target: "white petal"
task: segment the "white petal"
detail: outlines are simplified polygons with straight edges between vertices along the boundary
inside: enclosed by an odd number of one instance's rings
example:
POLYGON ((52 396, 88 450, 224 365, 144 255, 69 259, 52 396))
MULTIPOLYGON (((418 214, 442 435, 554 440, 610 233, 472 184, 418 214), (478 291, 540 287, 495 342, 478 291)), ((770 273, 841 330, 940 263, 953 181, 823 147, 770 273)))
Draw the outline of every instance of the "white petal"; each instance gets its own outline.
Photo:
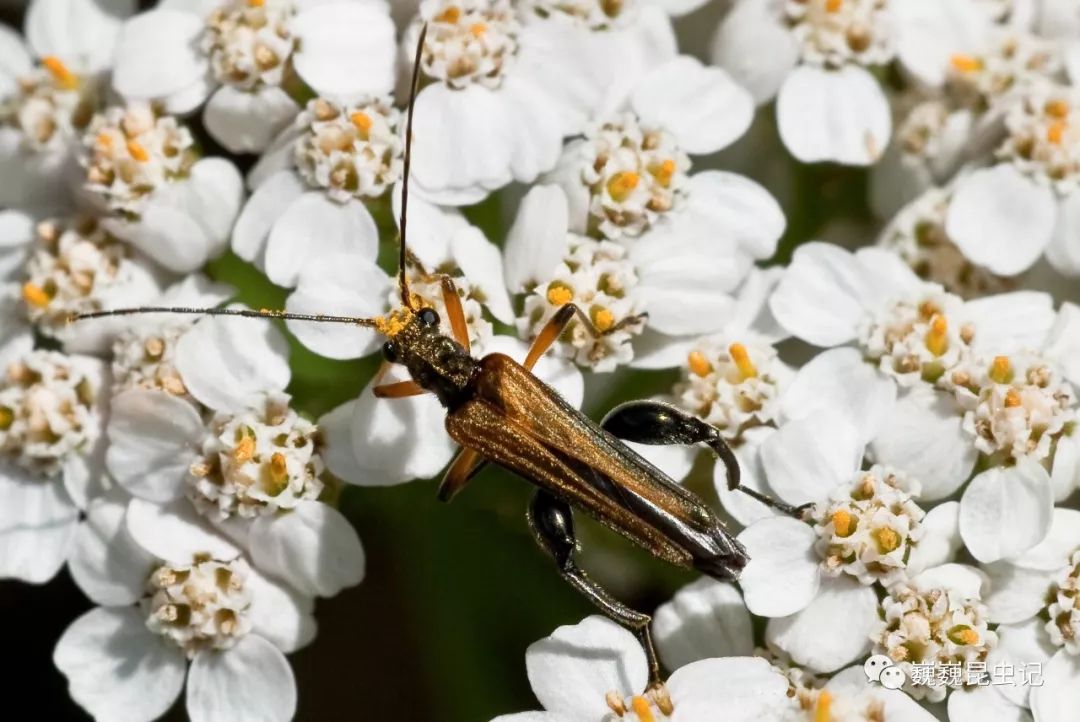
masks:
POLYGON ((773 195, 761 185, 739 174, 713 170, 698 172, 689 178, 688 198, 683 211, 675 218, 692 217, 692 222, 709 229, 711 233, 733 240, 740 250, 759 260, 773 256, 777 243, 786 228, 786 221, 782 210, 773 195))
POLYGON ((863 666, 859 664, 837 672, 824 687, 832 694, 834 700, 846 700, 845 709, 872 709, 876 707, 881 709, 885 719, 891 722, 936 722, 937 718, 929 711, 921 706, 904 692, 869 684, 863 666))
POLYGON ((280 131, 290 124, 300 110, 297 105, 281 88, 270 86, 251 92, 239 90, 228 84, 219 88, 210 98, 203 115, 205 126, 212 137, 232 153, 257 153, 263 151, 280 131))
POLYGON ((738 535, 738 539, 747 549, 750 559, 740 578, 747 608, 756 615, 770 617, 784 617, 807 607, 817 595, 821 583, 818 557, 812 548, 817 536, 808 524, 786 517, 776 517, 756 522, 738 535))
MULTIPOLYGON (((1059 273, 1069 276, 1080 276, 1080 195, 1072 193, 1058 200, 1058 214, 1052 239, 1046 251, 1047 260, 1059 273)), ((1076 58, 1080 63, 1080 46, 1077 46, 1076 58)))
POLYGON ((937 505, 927 513, 922 522, 923 536, 912 551, 907 564, 908 574, 915 574, 922 570, 952 561, 963 544, 959 531, 959 502, 952 501, 937 505))
MULTIPOLYGON (((384 311, 392 282, 385 272, 365 256, 353 253, 338 253, 318 256, 305 264, 299 276, 296 289, 286 300, 286 310, 293 313, 338 315, 368 318, 376 316, 384 311)), ((370 354, 378 348, 381 338, 373 328, 333 323, 287 321, 288 328, 306 347, 323 356, 336 359, 358 358, 370 354)))
POLYGON ((984 563, 1007 557, 1017 556, 1030 549, 1046 537, 1049 532, 1053 513, 1053 499, 1048 476, 1044 468, 1035 461, 1025 460, 1010 468, 992 468, 977 475, 969 485, 961 500, 960 531, 968 549, 975 558, 984 563))
POLYGON ((76 532, 69 563, 69 570, 79 588, 95 603, 106 606, 132 605, 144 595, 147 578, 153 568, 153 558, 130 537, 125 527, 126 495, 115 494, 108 498, 99 498, 89 504, 86 518, 80 523, 76 532))
POLYGON ((209 254, 216 257, 225 247, 244 200, 244 187, 242 175, 232 162, 223 158, 213 157, 199 160, 191 169, 188 181, 181 186, 185 194, 184 209, 198 221, 212 244, 209 254))
POLYGON ((499 248, 489 241, 479 229, 471 225, 456 232, 450 241, 451 252, 458 266, 469 283, 485 296, 484 304, 496 319, 503 323, 513 323, 514 313, 504 280, 503 260, 499 248))
POLYGON ((805 162, 832 161, 848 165, 871 165, 880 158, 890 139, 892 124, 888 102, 876 79, 867 70, 850 64, 837 71, 802 65, 790 74, 779 91, 777 103, 777 115, 780 134, 785 145, 798 160, 805 162))
POLYGON ((824 501, 837 485, 850 482, 860 467, 864 446, 858 436, 858 430, 842 416, 830 411, 817 414, 812 417, 787 423, 762 444, 761 455, 769 486, 785 501, 791 504, 824 501))
POLYGON ((1065 376, 1075 385, 1080 387, 1080 306, 1069 302, 1063 302, 1060 308, 1054 324, 1049 333, 1043 350, 1046 356, 1054 360, 1060 367, 1065 376))
POLYGON ((251 554, 256 565, 261 569, 289 583, 302 593, 327 597, 335 595, 345 588, 358 584, 363 577, 365 560, 359 538, 353 528, 341 513, 326 504, 314 501, 301 504, 289 513, 258 518, 251 528, 251 554))
MULTIPOLYGON (((765 481, 766 473, 761 459, 760 450, 763 443, 775 432, 775 428, 762 426, 749 429, 743 433, 743 443, 734 449, 740 466, 741 485, 753 490, 770 495, 773 493, 765 481)), ((717 462, 714 466, 713 481, 722 506, 740 524, 747 526, 761 519, 775 516, 779 513, 743 492, 736 490, 729 490, 726 468, 722 463, 717 462)))
POLYGON ((675 671, 667 682, 672 697, 678 710, 671 719, 681 722, 709 722, 718 719, 718 710, 723 710, 721 718, 727 722, 753 722, 775 718, 779 711, 790 704, 786 677, 764 659, 747 656, 718 659, 709 659, 696 662, 675 671))
MULTIPOLYGON (((461 229, 471 226, 458 209, 439 206, 429 202, 415 192, 409 199, 409 212, 407 228, 408 237, 407 241, 408 249, 415 254, 426 268, 438 268, 451 260, 449 240, 461 229)), ((402 183, 398 181, 392 191, 392 206, 395 222, 400 223, 402 183)))
POLYGON ((922 571, 912 578, 911 582, 917 589, 928 592, 934 589, 947 589, 957 591, 962 597, 976 599, 981 598, 983 590, 990 586, 990 577, 979 568, 964 564, 954 563, 949 563, 930 568, 922 571))
POLYGON ((42 583, 53 577, 59 570, 68 555, 78 520, 78 510, 58 480, 54 481, 42 480, 5 464, 0 470, 0 497, 4 498, 0 510, 0 578, 13 578, 32 583, 42 583))
POLYGON ((33 67, 30 54, 20 34, 5 25, 0 28, 0 93, 4 97, 8 97, 18 89, 17 79, 29 73, 33 67))
POLYGON ((742 2, 736 4, 719 27, 712 43, 711 54, 713 61, 730 72, 736 80, 749 90, 758 104, 763 104, 775 96, 784 81, 796 66, 799 54, 798 44, 790 30, 783 26, 775 9, 763 2, 742 2))
POLYGON ((290 665, 281 651, 268 641, 254 634, 249 634, 241 639, 236 645, 224 651, 204 650, 196 655, 191 665, 187 687, 186 708, 192 722, 232 722, 239 719, 259 720, 263 722, 288 722, 295 713, 297 698, 296 684, 290 665))
POLYGON ((246 588, 250 590, 252 597, 249 613, 254 633, 268 640, 285 653, 291 653, 309 644, 315 638, 316 626, 313 614, 314 600, 284 585, 272 581, 253 569, 245 582, 246 588))
POLYGON ((567 247, 568 219, 568 207, 565 193, 556 185, 535 185, 523 198, 513 225, 508 233, 504 249, 506 284, 512 292, 520 292, 548 280, 551 273, 563 258, 567 247))
POLYGON ((130 500, 126 516, 126 527, 132 538, 150 554, 167 562, 178 564, 191 564, 194 557, 203 554, 220 561, 228 561, 238 556, 241 552, 234 544, 216 532, 197 514, 189 501, 182 499, 165 506, 137 499, 130 500))
POLYGON ((355 481, 364 485, 386 485, 399 483, 413 479, 433 477, 450 461, 455 452, 455 444, 445 432, 445 410, 433 394, 401 399, 377 399, 373 394, 369 384, 361 393, 355 405, 351 430, 354 452, 359 464, 372 472, 363 479, 355 481))
POLYGON ((1061 650, 1051 658, 1047 664, 1043 666, 1043 685, 1031 688, 1031 709, 1037 722, 1070 722, 1080 716, 1080 697, 1077 692, 1080 688, 1080 659, 1061 650))
POLYGON ((859 324, 865 316, 862 300, 870 295, 862 269, 851 253, 831 244, 815 242, 800 246, 795 252, 791 263, 770 300, 770 307, 777 321, 791 334, 817 346, 832 346, 842 344, 855 338, 859 324))
POLYGON ((179 695, 184 683, 186 663, 183 651, 146 629, 145 619, 136 607, 119 608, 95 608, 75 620, 65 631, 54 650, 53 662, 68 679, 68 691, 74 700, 97 719, 113 722, 145 722, 162 716, 179 695))
POLYGON ((811 418, 824 411, 837 411, 852 422, 864 444, 874 438, 891 413, 896 402, 896 384, 865 362, 859 350, 845 347, 827 350, 799 369, 783 394, 781 401, 782 412, 789 419, 811 418))
POLYGON ((786 271, 782 268, 774 267, 767 269, 753 267, 736 293, 736 308, 729 331, 749 330, 771 343, 775 343, 787 339, 788 335, 774 319, 768 305, 768 300, 786 271))
POLYGON ((110 441, 106 458, 107 467, 118 483, 129 492, 146 500, 164 503, 180 497, 189 467, 198 454, 203 439, 207 432, 199 414, 191 403, 163 391, 143 389, 129 389, 113 398, 107 432, 110 441))
POLYGON ((700 579, 679 590, 669 602, 659 607, 653 615, 652 633, 662 659, 667 669, 678 669, 692 662, 713 657, 750 655, 754 650, 750 616, 744 605, 742 596, 733 585, 709 579, 700 579))
POLYGON ((107 218, 102 226, 115 235, 128 241, 145 254, 170 270, 179 273, 193 272, 207 262, 216 243, 194 217, 179 203, 182 193, 171 189, 164 189, 151 196, 138 219, 133 221, 117 218, 107 218))
POLYGON ((977 170, 959 182, 950 204, 946 222, 946 232, 970 261, 1000 275, 1011 276, 1028 269, 1042 254, 1051 240, 1056 220, 1057 206, 1052 190, 1036 183, 1007 163, 987 169, 977 170))
POLYGON ((112 63, 114 46, 123 18, 135 12, 137 4, 134 0, 33 0, 27 9, 24 30, 31 48, 38 57, 56 56, 80 72, 94 73, 105 69, 112 63))
POLYGON ((1053 465, 1051 471, 1051 482, 1055 503, 1063 502, 1070 497, 1080 483, 1080 441, 1074 434, 1060 437, 1057 441, 1053 457, 1053 465))
POLYGON ((287 343, 282 333, 267 321, 230 317, 215 317, 201 320, 181 337, 176 346, 176 367, 189 391, 197 400, 215 410, 231 410, 244 403, 253 393, 284 389, 290 378, 287 343))
POLYGON ((297 74, 320 95, 343 99, 354 99, 364 95, 383 95, 393 90, 396 53, 395 28, 383 2, 335 2, 304 9, 292 20, 291 28, 298 40, 300 49, 292 57, 297 74))
POLYGON ((603 617, 591 616, 576 625, 559 627, 548 637, 530 645, 526 653, 526 668, 534 694, 548 712, 563 712, 575 719, 599 719, 611 712, 605 701, 606 692, 614 690, 622 697, 640 693, 647 683, 647 665, 641 646, 630 632, 603 617))
POLYGON ((703 66, 698 60, 686 55, 676 58, 652 71, 639 81, 632 95, 631 104, 642 123, 649 127, 661 127, 672 133, 683 150, 692 154, 702 154, 715 152, 731 144, 747 130, 753 118, 754 102, 749 93, 733 81, 729 75, 719 68, 703 66))
POLYGON ((659 332, 646 326, 642 333, 633 340, 634 357, 629 365, 633 368, 653 370, 660 369, 667 369, 679 366, 685 363, 687 356, 694 348, 699 341, 699 337, 695 335, 671 336, 659 332))
POLYGON ((957 720, 977 720, 981 722, 1030 722, 1031 716, 1028 711, 1017 705, 1006 703, 994 687, 976 685, 958 690, 949 696, 947 704, 949 718, 957 720))
POLYGON ((914 389, 900 397, 878 435, 871 444, 873 455, 878 462, 905 470, 920 482, 922 488, 921 499, 927 501, 940 500, 952 494, 968 479, 974 467, 978 454, 962 428, 962 417, 953 400, 944 394, 924 389, 914 389))
POLYGON ((988 564, 983 567, 990 580, 988 593, 983 596, 989 610, 989 619, 995 622, 1006 624, 1022 622, 1034 618, 1046 605, 1046 599, 1053 582, 1053 573, 1044 571, 1027 569, 1003 560, 988 564))
POLYGON ((809 667, 813 672, 828 673, 846 666, 866 653, 870 647, 870 636, 879 622, 877 615, 877 598, 872 587, 862 585, 856 580, 844 575, 838 578, 824 580, 819 593, 810 605, 793 616, 770 620, 766 630, 766 641, 790 654, 795 663, 809 667))
POLYGON ((267 240, 271 230, 279 218, 306 189, 306 185, 299 175, 290 170, 283 170, 273 174, 261 183, 244 206, 233 229, 231 245, 233 251, 244 260, 261 263, 267 240))
POLYGON ((337 203, 321 192, 313 191, 303 194, 289 205, 287 209, 274 223, 268 237, 265 259, 266 275, 277 285, 291 287, 295 285, 302 267, 316 253, 326 255, 338 252, 354 253, 374 260, 377 252, 378 232, 376 225, 368 210, 360 201, 352 200, 344 204, 337 203))
POLYGON ((986 355, 1010 354, 1040 348, 1045 342, 1055 322, 1054 301, 1050 294, 1036 291, 1017 291, 1009 293, 998 294, 968 301, 964 307, 964 317, 975 325, 976 335, 971 345, 978 353, 986 355))
POLYGON ((540 174, 550 170, 555 166, 561 152, 563 133, 559 126, 559 112, 552 105, 549 98, 533 84, 513 73, 504 78, 502 89, 508 109, 507 118, 510 124, 508 128, 515 132, 510 159, 513 179, 525 183, 532 183, 540 174))
MULTIPOLYGON (((1030 668, 1042 665, 1043 669, 1058 648, 1050 642, 1044 622, 1036 617, 1015 625, 1003 624, 997 628, 999 644, 989 652, 987 668, 992 669, 999 664, 1013 664, 1015 670, 1026 664, 1030 668)), ((1030 706, 1030 692, 1034 689, 1032 685, 1025 683, 1019 673, 1010 684, 995 685, 997 691, 1015 704, 1026 707, 1030 706)))
POLYGON ((1064 508, 1055 508, 1049 534, 1038 544, 1020 556, 1011 560, 1014 564, 1030 569, 1046 571, 1058 571, 1068 558, 1080 545, 1080 511, 1064 508))
POLYGON ((199 47, 199 37, 204 30, 203 18, 190 13, 167 9, 158 9, 137 15, 124 24, 117 42, 113 80, 114 89, 127 99, 149 99, 162 98, 187 88, 208 72, 208 62, 199 47))
POLYGON ((905 0, 893 9, 896 25, 898 58, 906 70, 922 83, 937 88, 945 82, 950 59, 953 54, 978 52, 983 49, 985 33, 989 31, 989 14, 976 2, 969 0, 905 0))
POLYGON ((351 427, 356 401, 351 400, 334 408, 318 420, 318 426, 323 438, 323 446, 321 455, 329 472, 340 479, 349 483, 362 484, 367 470, 358 461, 353 450, 351 427))

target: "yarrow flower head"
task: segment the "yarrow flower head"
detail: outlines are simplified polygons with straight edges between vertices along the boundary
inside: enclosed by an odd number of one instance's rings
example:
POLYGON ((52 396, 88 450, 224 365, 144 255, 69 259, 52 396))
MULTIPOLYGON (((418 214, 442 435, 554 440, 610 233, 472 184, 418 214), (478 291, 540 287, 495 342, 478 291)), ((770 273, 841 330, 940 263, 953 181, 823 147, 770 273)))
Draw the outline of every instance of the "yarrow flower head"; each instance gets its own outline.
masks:
POLYGON ((1053 644, 1066 650, 1074 656, 1080 656, 1080 550, 1076 550, 1070 558, 1067 565, 1057 573, 1051 593, 1051 601, 1047 608, 1049 620, 1046 624, 1046 629, 1053 644))
POLYGON ((191 321, 174 321, 160 326, 145 326, 130 328, 119 334, 114 342, 112 368, 115 393, 136 388, 161 390, 176 396, 191 398, 182 377, 176 367, 176 346, 182 335, 192 327, 191 321))
POLYGON ((999 151, 999 157, 1011 162, 1022 173, 1045 185, 1049 185, 1061 194, 1068 194, 1080 187, 1080 92, 1063 86, 1041 86, 1023 95, 1011 108, 1004 119, 1010 135, 999 151))
POLYGON ((555 15, 564 15, 577 21, 591 29, 600 30, 625 26, 635 15, 641 0, 530 0, 527 4, 535 13, 542 17, 549 17, 555 15))
POLYGON ((855 577, 864 585, 879 581, 886 586, 905 576, 910 554, 923 535, 921 523, 927 514, 913 501, 919 492, 918 483, 901 472, 877 465, 862 473, 849 485, 836 487, 827 502, 816 505, 810 515, 818 538, 814 548, 821 558, 824 571, 833 577, 845 573, 855 577))
POLYGON ((44 477, 58 476, 71 457, 91 450, 101 431, 101 420, 98 402, 101 382, 93 367, 88 367, 81 358, 66 356, 60 353, 42 350, 31 352, 8 366, 0 385, 0 452, 10 460, 32 473, 44 477))
POLYGON ((228 0, 209 14, 201 44, 203 52, 207 54, 216 81, 247 91, 252 91, 264 86, 280 86, 283 82, 290 57, 297 43, 289 23, 296 13, 296 4, 291 0, 228 0))
POLYGON ((252 594, 247 584, 251 569, 247 562, 241 558, 223 562, 211 559, 198 559, 188 565, 161 565, 150 574, 147 585, 147 596, 142 602, 147 629, 177 645, 190 660, 201 650, 224 650, 230 648, 253 629, 250 613, 252 594))
POLYGON ((197 158, 195 144, 189 129, 179 123, 175 117, 164 115, 148 103, 135 103, 126 107, 114 106, 93 118, 84 137, 87 190, 100 197, 109 210, 137 216, 143 208, 144 199, 164 184, 186 178, 197 158))
POLYGON ((559 308, 570 302, 576 303, 586 314, 599 336, 594 336, 579 319, 574 319, 559 344, 563 355, 597 371, 607 371, 627 362, 634 356, 628 341, 643 330, 645 323, 641 314, 642 306, 632 293, 638 282, 638 277, 624 247, 609 241, 598 241, 571 234, 566 255, 551 275, 551 280, 536 287, 525 299, 523 316, 518 319, 519 333, 528 338, 534 337, 559 308))
POLYGON ((785 18, 799 44, 803 62, 834 68, 853 62, 863 65, 882 65, 891 60, 895 52, 894 45, 895 37, 891 27, 888 9, 889 0, 787 0, 784 4, 785 18))
POLYGON ((716 427, 729 439, 738 438, 746 428, 774 423, 779 419, 781 392, 793 372, 781 362, 774 346, 766 342, 752 340, 752 333, 743 341, 729 341, 726 335, 703 338, 688 355, 681 379, 672 390, 679 405, 716 427))
POLYGON ((451 87, 460 89, 474 83, 490 88, 497 88, 502 82, 504 67, 517 52, 520 26, 513 8, 508 0, 424 0, 420 9, 421 16, 428 20, 428 30, 421 58, 421 68, 426 75, 446 83, 451 87))
POLYGON ((881 629, 874 637, 874 653, 885 654, 905 672, 907 679, 904 689, 916 699, 927 698, 931 701, 941 701, 950 689, 957 689, 969 683, 964 674, 958 679, 945 679, 942 684, 913 684, 915 665, 959 665, 961 670, 966 669, 974 662, 985 663, 990 652, 998 643, 997 633, 989 629, 987 606, 976 596, 971 596, 971 590, 935 584, 918 584, 910 582, 900 582, 890 588, 880 604, 883 617, 881 629))
POLYGON ((946 74, 946 92, 951 101, 958 106, 967 106, 979 111, 988 110, 1002 110, 1008 106, 1005 102, 1031 88, 1044 84, 1058 74, 1061 68, 1061 61, 1053 43, 1032 34, 1012 29, 995 27, 988 35, 981 50, 976 53, 959 53, 951 55, 946 74))
POLYGON ((655 223, 659 216, 671 210, 685 196, 690 162, 689 156, 679 148, 674 136, 660 128, 647 128, 630 112, 616 118, 596 124, 586 131, 584 144, 580 145, 581 180, 589 189, 590 226, 594 225, 602 236, 612 239, 639 236, 655 223))
POLYGON ((99 86, 93 78, 84 78, 74 72, 56 56, 42 58, 39 66, 18 79, 16 93, 0 101, 0 123, 19 130, 24 148, 39 152, 65 151, 67 145, 78 137, 93 117, 99 102, 99 86))
POLYGON ((399 178, 402 171, 403 146, 398 131, 400 114, 387 99, 366 101, 353 104, 340 104, 321 99, 311 100, 296 122, 305 129, 295 146, 295 161, 298 171, 311 187, 326 189, 329 198, 342 202, 354 197, 362 199, 382 196, 399 178))
POLYGON ((209 421, 209 434, 202 446, 202 455, 190 464, 186 493, 200 513, 221 520, 237 515, 247 518, 295 508, 300 501, 317 499, 324 485, 320 478, 325 467, 317 450, 317 428, 313 423, 301 417, 289 406, 289 397, 281 392, 271 392, 253 401, 248 408, 237 412, 219 412, 209 421))

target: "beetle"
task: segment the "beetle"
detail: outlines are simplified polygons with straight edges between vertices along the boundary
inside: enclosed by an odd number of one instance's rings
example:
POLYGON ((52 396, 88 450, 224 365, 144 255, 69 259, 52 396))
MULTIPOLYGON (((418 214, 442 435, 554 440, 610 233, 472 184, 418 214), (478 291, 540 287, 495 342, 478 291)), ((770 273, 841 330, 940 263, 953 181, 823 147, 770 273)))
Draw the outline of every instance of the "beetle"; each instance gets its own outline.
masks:
POLYGON ((438 498, 448 502, 488 463, 495 463, 537 486, 527 510, 527 521, 537 543, 555 561, 559 574, 609 618, 633 632, 646 652, 651 692, 662 691, 660 667, 650 633, 651 617, 620 602, 587 575, 574 559, 578 548, 572 510, 579 509, 664 561, 725 581, 736 581, 750 557, 710 507, 628 446, 626 441, 648 444, 706 444, 725 465, 730 489, 742 491, 779 510, 797 515, 800 511, 740 484, 739 462, 716 428, 664 402, 634 401, 617 406, 598 425, 533 374, 531 369, 576 318, 595 338, 616 330, 600 331, 572 301, 559 308, 536 336, 522 364, 498 352, 479 358, 473 357, 460 297, 449 275, 439 277, 451 335, 443 334, 438 313, 410 292, 405 270, 411 259, 406 238, 413 113, 427 26, 422 27, 417 46, 406 122, 397 282, 401 306, 380 318, 295 314, 277 310, 146 307, 100 311, 76 315, 72 320, 147 313, 222 315, 352 324, 371 327, 387 337, 373 392, 381 398, 399 398, 432 392, 446 409, 446 431, 463 448, 447 470, 438 490, 438 498), (410 380, 379 384, 383 374, 396 363, 409 371, 410 380))

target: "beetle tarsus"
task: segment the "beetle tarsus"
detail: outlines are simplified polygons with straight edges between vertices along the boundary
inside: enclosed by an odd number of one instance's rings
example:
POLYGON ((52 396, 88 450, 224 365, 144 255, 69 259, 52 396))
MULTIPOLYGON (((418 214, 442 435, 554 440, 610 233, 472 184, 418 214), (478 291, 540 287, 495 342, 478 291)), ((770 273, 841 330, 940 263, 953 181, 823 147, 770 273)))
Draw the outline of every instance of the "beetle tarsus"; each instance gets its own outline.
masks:
POLYGON ((574 556, 577 546, 571 507, 543 490, 537 490, 528 507, 528 522, 537 542, 555 561, 560 574, 572 587, 587 598, 608 618, 632 632, 638 639, 646 655, 649 671, 649 689, 663 687, 658 658, 651 636, 650 626, 652 621, 650 616, 632 609, 615 598, 586 574, 575 562, 574 556))

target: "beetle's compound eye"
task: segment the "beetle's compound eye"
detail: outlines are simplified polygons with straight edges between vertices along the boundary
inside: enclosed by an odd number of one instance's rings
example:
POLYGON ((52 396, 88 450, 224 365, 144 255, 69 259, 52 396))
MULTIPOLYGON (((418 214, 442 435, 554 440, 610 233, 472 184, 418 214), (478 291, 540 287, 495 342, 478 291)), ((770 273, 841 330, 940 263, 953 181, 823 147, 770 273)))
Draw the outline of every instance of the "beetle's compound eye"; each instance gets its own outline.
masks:
POLYGON ((425 326, 432 327, 439 325, 439 315, 433 308, 425 307, 418 312, 418 316, 420 320, 425 326))
POLYGON ((383 355, 386 361, 390 363, 397 363, 399 360, 399 354, 397 345, 391 341, 387 341, 382 348, 383 355))

